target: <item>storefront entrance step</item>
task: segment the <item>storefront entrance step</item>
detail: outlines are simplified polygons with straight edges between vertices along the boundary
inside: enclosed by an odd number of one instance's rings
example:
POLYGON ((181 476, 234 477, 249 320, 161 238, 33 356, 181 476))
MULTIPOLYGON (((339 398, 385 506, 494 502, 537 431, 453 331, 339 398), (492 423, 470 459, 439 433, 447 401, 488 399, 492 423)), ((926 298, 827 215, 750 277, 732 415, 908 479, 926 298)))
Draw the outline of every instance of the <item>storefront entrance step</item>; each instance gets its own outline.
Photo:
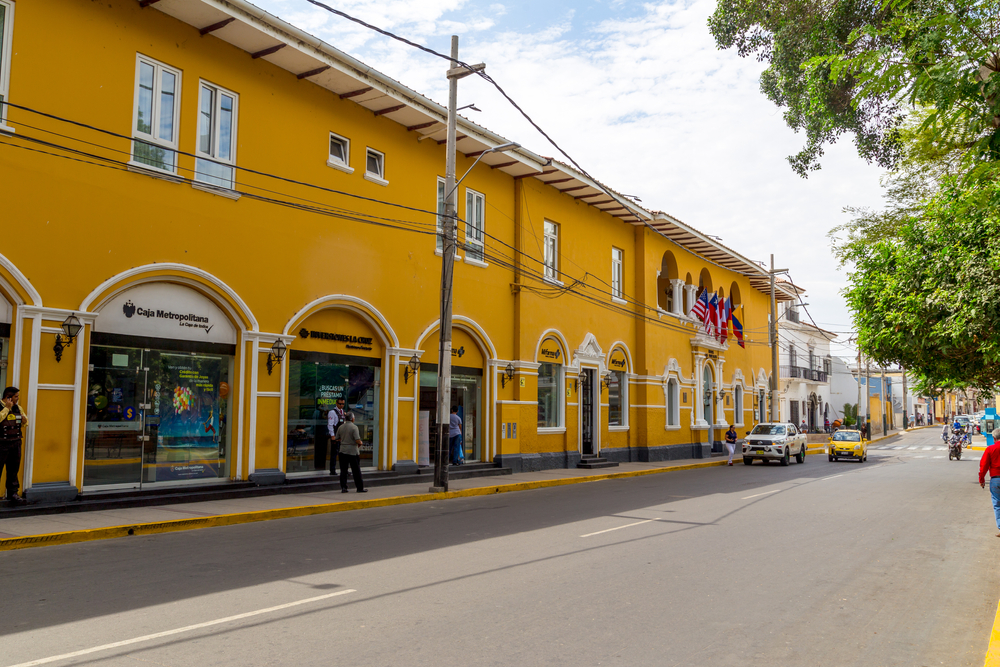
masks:
MULTIPOLYGON (((340 489, 339 476, 325 475, 318 477, 287 479, 284 484, 269 486, 258 486, 250 482, 234 482, 195 487, 179 487, 139 490, 87 492, 70 501, 8 506, 0 506, 0 520, 11 517, 54 514, 153 506, 287 494, 311 493, 340 489)), ((419 474, 403 475, 393 471, 365 472, 364 479, 366 487, 390 486, 414 483, 429 484, 433 479, 433 468, 425 468, 419 474)), ((466 479, 479 477, 511 475, 513 470, 486 463, 454 467, 449 470, 449 479, 466 479)))
POLYGON ((618 462, 610 461, 602 457, 590 456, 586 456, 577 464, 576 468, 591 469, 613 467, 618 467, 619 463, 618 462))

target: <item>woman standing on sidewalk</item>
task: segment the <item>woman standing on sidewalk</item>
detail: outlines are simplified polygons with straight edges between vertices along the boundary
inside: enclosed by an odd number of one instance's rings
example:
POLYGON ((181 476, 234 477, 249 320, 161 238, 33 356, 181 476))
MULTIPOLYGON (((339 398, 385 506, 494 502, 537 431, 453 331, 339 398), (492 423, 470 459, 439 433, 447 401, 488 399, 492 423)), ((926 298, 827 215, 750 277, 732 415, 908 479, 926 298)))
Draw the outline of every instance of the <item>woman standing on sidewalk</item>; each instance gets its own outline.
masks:
POLYGON ((728 452, 728 465, 733 466, 733 456, 734 456, 737 438, 737 434, 734 428, 734 425, 730 425, 728 430, 725 435, 726 445, 728 452))

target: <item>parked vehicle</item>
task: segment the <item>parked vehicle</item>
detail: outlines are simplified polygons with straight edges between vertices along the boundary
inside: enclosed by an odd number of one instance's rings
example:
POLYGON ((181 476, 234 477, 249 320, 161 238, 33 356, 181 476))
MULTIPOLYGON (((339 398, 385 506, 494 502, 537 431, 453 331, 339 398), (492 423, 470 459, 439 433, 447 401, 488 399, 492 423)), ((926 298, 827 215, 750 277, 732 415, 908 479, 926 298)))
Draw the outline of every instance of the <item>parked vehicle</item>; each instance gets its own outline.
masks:
POLYGON ((828 460, 831 462, 846 459, 857 460, 862 463, 867 460, 867 443, 861 436, 861 432, 856 430, 845 430, 837 431, 829 440, 828 453, 828 460))
POLYGON ((790 423, 762 423, 756 425, 748 435, 743 445, 743 460, 745 465, 751 465, 756 458, 765 463, 775 459, 784 466, 788 465, 793 454, 797 463, 804 463, 808 446, 806 434, 799 431, 797 427, 790 423))

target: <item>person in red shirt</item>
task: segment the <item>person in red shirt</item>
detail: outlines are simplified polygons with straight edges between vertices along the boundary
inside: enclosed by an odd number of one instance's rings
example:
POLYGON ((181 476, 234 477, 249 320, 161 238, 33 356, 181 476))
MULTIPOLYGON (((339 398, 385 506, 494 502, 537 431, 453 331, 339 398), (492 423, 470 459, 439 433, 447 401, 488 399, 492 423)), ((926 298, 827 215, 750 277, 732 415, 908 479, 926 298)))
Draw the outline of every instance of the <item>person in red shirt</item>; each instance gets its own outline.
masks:
MULTIPOLYGON (((1000 531, 1000 427, 992 432, 994 444, 986 448, 982 456, 980 464, 979 479, 981 487, 985 489, 985 475, 989 470, 990 478, 990 489, 997 526, 1000 531)), ((1000 537, 999 532, 996 537, 1000 537)))

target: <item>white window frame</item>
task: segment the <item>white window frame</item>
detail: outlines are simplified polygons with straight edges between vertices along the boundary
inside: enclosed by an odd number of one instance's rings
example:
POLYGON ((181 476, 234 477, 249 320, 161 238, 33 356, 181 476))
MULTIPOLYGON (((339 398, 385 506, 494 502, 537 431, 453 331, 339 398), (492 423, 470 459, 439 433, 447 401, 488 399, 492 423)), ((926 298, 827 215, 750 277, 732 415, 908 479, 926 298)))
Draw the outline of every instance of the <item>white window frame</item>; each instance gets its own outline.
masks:
POLYGON ((327 166, 343 171, 351 175, 354 171, 354 168, 350 167, 350 139, 332 132, 329 132, 329 141, 331 146, 336 141, 342 145, 345 156, 343 160, 334 156, 328 145, 328 155, 327 166))
MULTIPOLYGON (((4 102, 9 101, 9 93, 13 29, 15 4, 6 0, 0 0, 0 5, 5 9, 3 26, 0 30, 0 40, 2 40, 2 48, 0 48, 0 97, 4 102)), ((0 109, 0 128, 8 132, 14 131, 6 126, 8 106, 4 104, 0 109)))
POLYGON ((210 187, 231 190, 235 188, 236 180, 236 152, 238 140, 239 95, 225 88, 204 80, 200 80, 197 112, 199 116, 196 125, 196 136, 195 155, 199 158, 230 167, 232 175, 228 186, 216 183, 211 180, 221 178, 217 176, 209 176, 199 173, 197 159, 193 180, 210 187), (217 156, 220 137, 220 128, 219 117, 221 109, 221 95, 229 96, 233 99, 232 122, 232 130, 230 140, 230 155, 226 158, 221 158, 217 156), (200 118, 202 103, 202 97, 206 88, 211 90, 214 94, 214 102, 212 112, 212 150, 208 152, 201 151, 200 118))
POLYGON ((618 371, 612 370, 611 372, 621 375, 619 390, 621 406, 621 423, 613 426, 610 422, 610 386, 608 389, 608 404, 609 412, 608 427, 610 432, 623 432, 629 430, 629 374, 627 369, 618 371))
POLYGON ((132 123, 131 128, 132 137, 164 149, 174 152, 174 162, 172 170, 163 169, 135 160, 135 141, 132 144, 129 164, 140 169, 175 175, 177 170, 178 146, 182 83, 182 71, 147 56, 137 53, 136 57, 132 123), (158 127, 160 123, 160 94, 158 94, 162 80, 160 74, 164 69, 176 77, 175 99, 173 113, 173 141, 168 141, 158 138, 155 133, 145 134, 139 132, 137 128, 139 111, 140 75, 142 63, 154 67, 152 103, 152 117, 149 122, 151 130, 158 127))
POLYGON ((665 395, 666 409, 665 430, 680 430, 680 382, 675 378, 668 378, 665 395), (671 386, 675 387, 671 398, 670 389, 671 386))
MULTIPOLYGON (((556 426, 548 427, 537 427, 537 434, 560 434, 566 432, 566 418, 565 381, 566 373, 565 366, 559 362, 551 365, 557 366, 554 391, 556 400, 558 405, 558 422, 556 426)), ((537 399, 537 385, 536 387, 536 401, 537 399)), ((540 365, 546 363, 552 362, 541 362, 540 365)), ((540 372, 537 377, 540 381, 540 372)))
POLYGON ((626 302, 623 296, 622 282, 623 278, 623 265, 624 251, 616 247, 612 247, 612 259, 611 282, 612 300, 624 304, 626 302))
POLYGON ((560 224, 545 219, 543 222, 543 252, 544 278, 551 282, 562 284, 559 278, 559 238, 560 224), (553 233, 549 231, 550 225, 554 229, 553 233))
POLYGON ((733 387, 734 405, 734 426, 744 426, 744 392, 742 386, 737 385, 733 387))
POLYGON ((389 182, 385 178, 385 154, 382 152, 367 146, 365 158, 365 171, 364 178, 370 181, 383 186, 388 186, 389 182), (377 174, 368 170, 368 160, 370 156, 375 156, 381 172, 377 174))
MULTIPOLYGON (((442 256, 443 240, 441 221, 444 215, 445 207, 444 197, 445 193, 445 186, 446 180, 442 177, 437 177, 436 186, 436 195, 437 209, 438 214, 435 219, 436 228, 435 243, 435 255, 442 256)), ((458 245, 457 241, 458 237, 457 220, 455 222, 455 237, 456 241, 455 260, 461 261, 462 257, 458 252, 458 245)))
POLYGON ((484 194, 466 187, 466 204, 465 217, 466 221, 465 240, 466 250, 465 263, 483 267, 487 266, 485 259, 485 214, 486 206, 484 194), (476 240, 471 232, 475 232, 478 228, 474 225, 473 214, 475 208, 473 204, 476 199, 481 200, 482 218, 479 222, 478 231, 481 238, 476 240), (475 257, 476 250, 470 250, 470 248, 478 248, 479 258, 475 257))

